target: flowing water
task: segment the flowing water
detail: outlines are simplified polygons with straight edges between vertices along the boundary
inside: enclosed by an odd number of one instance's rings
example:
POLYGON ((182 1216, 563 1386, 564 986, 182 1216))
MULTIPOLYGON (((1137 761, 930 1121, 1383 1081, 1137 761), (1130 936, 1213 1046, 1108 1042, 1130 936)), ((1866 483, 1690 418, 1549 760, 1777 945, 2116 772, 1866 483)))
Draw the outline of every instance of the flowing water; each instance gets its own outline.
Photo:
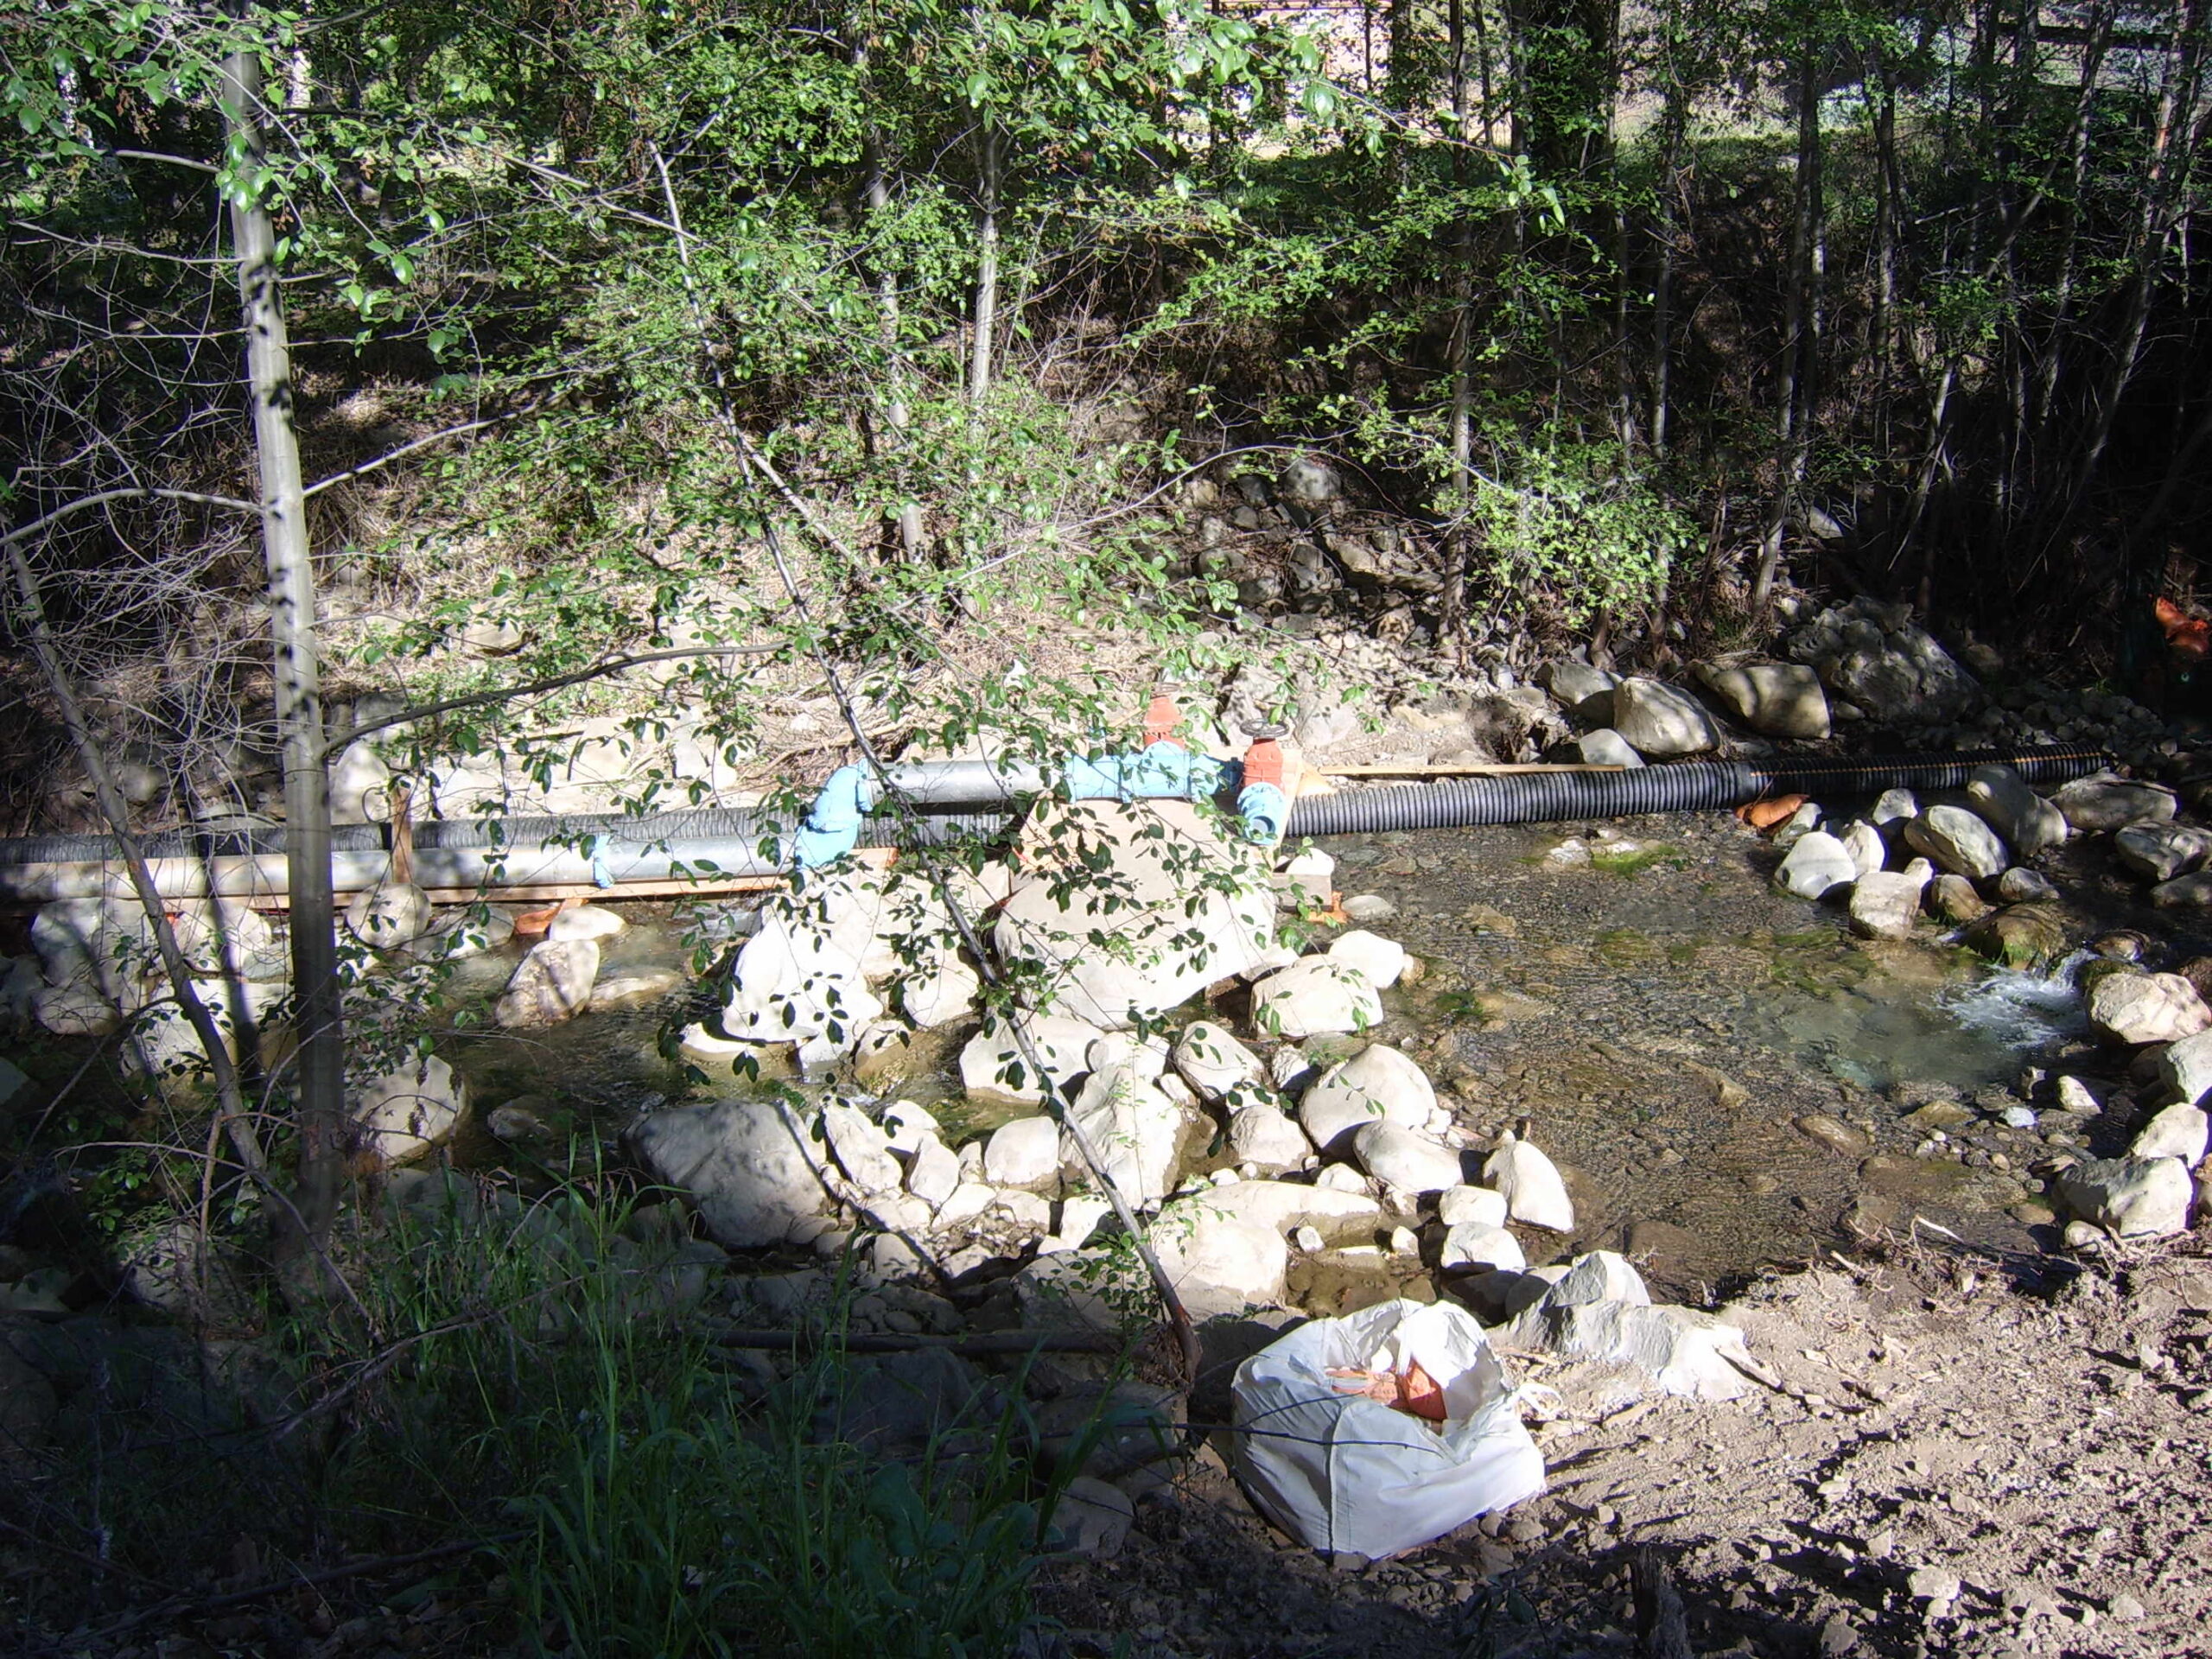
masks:
MULTIPOLYGON (((2026 1243, 2039 1188, 2030 1166, 2070 1141, 2096 1142, 2095 1123, 2006 1127, 2001 1114, 2050 1103, 2026 1068, 2057 1063, 2094 1077, 2102 1056, 2083 1039, 2080 1004, 2064 972, 2043 978, 1993 969, 1928 930, 1910 944, 1853 939, 1835 911, 1778 893, 1768 878, 1777 855, 1730 817, 1685 815, 1594 826, 1513 826, 1333 838, 1340 889, 1389 899, 1399 912, 1376 930, 1401 939, 1427 967, 1419 982, 1394 990, 1379 1037, 1419 1059, 1465 1122, 1491 1133, 1529 1117, 1535 1139, 1567 1167, 1583 1225, 1572 1247, 1624 1246, 1649 1255, 1655 1279, 1680 1293, 1841 1246, 1853 1224, 1908 1226, 1916 1214, 1994 1248, 2026 1243)), ((545 1033, 504 1033, 480 1022, 516 952, 465 963, 454 988, 466 1021, 444 1043, 486 1108, 519 1096, 559 1141, 570 1126, 609 1135, 639 1105, 683 1089, 658 1043, 681 997, 636 1012, 592 1014, 545 1033)), ((690 937, 664 906, 624 906, 633 925, 605 945, 607 967, 682 965, 690 937)), ((463 1160, 525 1165, 546 1152, 484 1135, 480 1113, 463 1160)), ((957 1081, 943 1071, 902 1088, 960 1126, 957 1081)))

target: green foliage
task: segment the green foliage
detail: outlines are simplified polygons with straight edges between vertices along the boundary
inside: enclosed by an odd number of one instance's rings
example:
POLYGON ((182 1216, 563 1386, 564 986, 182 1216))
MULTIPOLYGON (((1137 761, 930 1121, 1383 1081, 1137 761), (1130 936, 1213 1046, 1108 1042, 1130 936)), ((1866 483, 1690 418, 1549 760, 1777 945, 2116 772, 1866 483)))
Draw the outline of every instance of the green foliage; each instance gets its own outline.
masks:
POLYGON ((989 1425, 980 1452, 891 1465, 822 1432, 823 1412, 854 1386, 833 1328, 823 1348, 769 1391, 696 1328, 666 1313, 674 1285, 666 1233, 625 1203, 602 1208, 571 1192, 525 1207, 447 1178, 443 1201, 411 1209, 365 1259, 364 1309, 378 1332, 371 1350, 404 1354, 401 1366, 379 1368, 368 1417, 378 1427, 346 1445, 333 1469, 331 1500, 384 1520, 396 1538, 423 1525, 482 1528, 512 1588, 526 1639, 609 1656, 722 1655, 928 1656, 1005 1652, 1025 1617, 1039 1529, 1010 1417, 989 1425))
MULTIPOLYGON (((930 1656, 1005 1652, 1023 1619, 1038 1522, 1033 1506, 1007 1495, 1003 1459, 994 1483, 955 1468, 879 1464, 847 1446, 812 1444, 789 1408, 757 1427, 631 1393, 633 1380, 610 1374, 605 1409, 577 1422, 568 1463, 516 1507, 531 1536, 506 1554, 520 1605, 529 1618, 595 1654, 638 1656, 731 1654, 930 1656)), ((842 1385, 842 1367, 831 1358, 794 1378, 790 1395, 810 1402, 842 1385)))
POLYGON ((1570 626, 1650 602, 1662 594, 1672 562, 1691 542, 1694 526, 1650 484, 1624 473, 1618 451, 1609 445, 1562 446, 1502 456, 1514 472, 1503 479, 1478 474, 1465 513, 1475 540, 1474 569, 1489 603, 1510 614, 1540 595, 1548 599, 1570 626))

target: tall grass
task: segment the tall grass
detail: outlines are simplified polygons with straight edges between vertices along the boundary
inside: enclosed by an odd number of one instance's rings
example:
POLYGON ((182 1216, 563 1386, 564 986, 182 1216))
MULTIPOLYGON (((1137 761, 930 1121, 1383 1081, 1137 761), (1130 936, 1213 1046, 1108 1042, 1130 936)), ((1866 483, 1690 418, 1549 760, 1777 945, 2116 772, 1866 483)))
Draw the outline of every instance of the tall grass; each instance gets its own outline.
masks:
POLYGON ((691 1320, 670 1319, 652 1288, 666 1255, 622 1236, 624 1213, 565 1197, 516 1214, 447 1215, 400 1235, 404 1249, 384 1249, 363 1299, 384 1334, 380 1351, 405 1347, 376 1388, 374 1433, 357 1436, 331 1492, 346 1509, 398 1529, 477 1527, 511 1585, 525 1637, 543 1650, 614 1659, 749 1654, 877 1659, 1006 1653, 1026 1618, 1040 1528, 1019 1455, 1026 1445, 1012 1404, 986 1433, 890 1462, 823 1433, 855 1384, 835 1338, 766 1394, 691 1320))

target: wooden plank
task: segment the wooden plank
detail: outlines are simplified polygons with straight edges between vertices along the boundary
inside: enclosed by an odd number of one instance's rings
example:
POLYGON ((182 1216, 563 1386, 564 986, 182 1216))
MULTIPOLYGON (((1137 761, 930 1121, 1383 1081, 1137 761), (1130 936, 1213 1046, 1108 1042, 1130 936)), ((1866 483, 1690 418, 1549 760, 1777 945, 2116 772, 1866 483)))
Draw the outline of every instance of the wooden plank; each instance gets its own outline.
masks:
POLYGON ((625 882, 606 888, 589 883, 554 884, 504 887, 486 890, 451 887, 424 889, 435 906, 465 905, 479 901, 545 903, 570 899, 612 900, 696 896, 765 891, 781 886, 785 879, 779 875, 702 877, 697 880, 667 879, 625 882))

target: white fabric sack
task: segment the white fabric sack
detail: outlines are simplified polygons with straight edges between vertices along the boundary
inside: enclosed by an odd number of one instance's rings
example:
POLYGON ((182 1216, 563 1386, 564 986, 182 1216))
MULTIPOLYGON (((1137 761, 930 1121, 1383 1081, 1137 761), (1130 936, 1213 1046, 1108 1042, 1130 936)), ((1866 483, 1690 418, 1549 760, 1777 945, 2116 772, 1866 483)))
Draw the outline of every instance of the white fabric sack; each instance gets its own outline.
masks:
POLYGON ((1237 1471, 1259 1509, 1274 1522, 1315 1549, 1381 1558, 1418 1546, 1541 1491, 1546 1484, 1542 1456, 1520 1419, 1516 1391, 1477 1321, 1458 1305, 1401 1300, 1300 1326, 1241 1364, 1233 1382, 1237 1471), (1356 1380, 1326 1376, 1332 1367, 1401 1372, 1414 1360, 1439 1383, 1445 1397, 1446 1419, 1434 1425, 1368 1397, 1339 1390, 1356 1380))

